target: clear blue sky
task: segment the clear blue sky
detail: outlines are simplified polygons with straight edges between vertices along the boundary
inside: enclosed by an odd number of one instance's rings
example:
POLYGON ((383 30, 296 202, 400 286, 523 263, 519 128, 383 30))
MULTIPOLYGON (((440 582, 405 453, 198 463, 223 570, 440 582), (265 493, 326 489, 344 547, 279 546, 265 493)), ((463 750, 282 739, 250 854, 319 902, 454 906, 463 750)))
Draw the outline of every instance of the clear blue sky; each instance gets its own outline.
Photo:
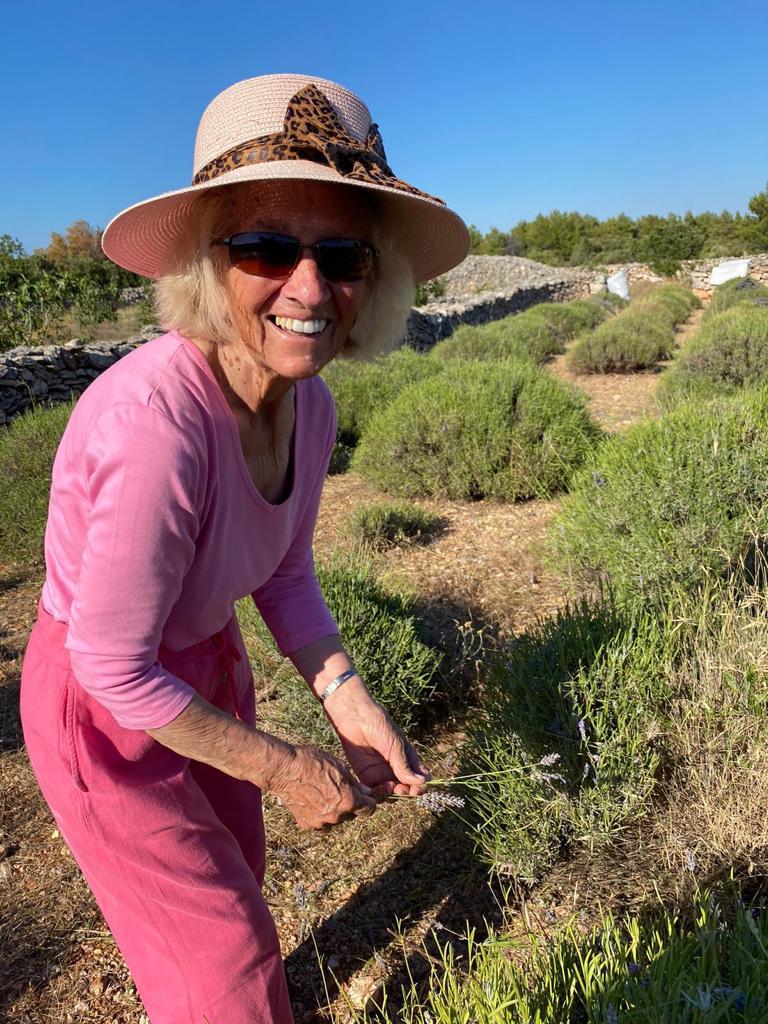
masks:
POLYGON ((265 73, 300 72, 337 80, 362 96, 379 125, 395 174, 443 198, 469 222, 508 229, 518 221, 555 208, 597 215, 741 210, 768 179, 767 83, 768 6, 765 1, 657 0, 594 3, 559 0, 531 3, 413 0, 292 2, 168 0, 37 2, 3 3, 0 54, 2 158, 0 165, 0 232, 15 235, 30 251, 79 217, 102 227, 126 205, 190 183, 194 136, 200 115, 212 96, 237 80, 265 73))

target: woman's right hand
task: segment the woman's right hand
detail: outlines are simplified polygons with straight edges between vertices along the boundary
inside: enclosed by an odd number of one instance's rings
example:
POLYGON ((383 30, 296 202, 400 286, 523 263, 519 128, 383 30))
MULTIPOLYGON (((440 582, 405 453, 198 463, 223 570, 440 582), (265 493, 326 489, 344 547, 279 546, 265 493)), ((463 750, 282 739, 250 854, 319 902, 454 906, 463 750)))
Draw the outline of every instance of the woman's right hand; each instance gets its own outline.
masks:
POLYGON ((303 830, 323 829, 355 816, 373 814, 377 804, 370 788, 359 783, 344 764, 328 753, 315 747, 299 745, 290 748, 285 757, 280 758, 271 774, 266 789, 280 799, 293 815, 299 828, 303 830))

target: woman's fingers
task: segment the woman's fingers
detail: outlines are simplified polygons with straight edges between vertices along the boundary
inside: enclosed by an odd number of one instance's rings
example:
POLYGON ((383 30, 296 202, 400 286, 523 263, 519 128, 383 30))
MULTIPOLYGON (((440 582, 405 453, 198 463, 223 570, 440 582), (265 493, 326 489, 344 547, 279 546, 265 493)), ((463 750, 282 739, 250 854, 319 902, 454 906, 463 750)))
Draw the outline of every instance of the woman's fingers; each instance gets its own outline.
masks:
MULTIPOLYGON (((415 788, 419 791, 430 778, 430 776, 412 745, 400 735, 399 742, 394 745, 390 758, 390 765, 398 783, 405 787, 410 795, 410 788, 415 788)), ((395 788, 394 792, 398 794, 399 790, 395 788)))
POLYGON ((313 747, 297 747, 290 780, 284 781, 280 795, 294 817, 299 827, 305 830, 324 829, 360 814, 371 814, 376 808, 376 801, 370 788, 359 783, 346 766, 325 752, 313 747))

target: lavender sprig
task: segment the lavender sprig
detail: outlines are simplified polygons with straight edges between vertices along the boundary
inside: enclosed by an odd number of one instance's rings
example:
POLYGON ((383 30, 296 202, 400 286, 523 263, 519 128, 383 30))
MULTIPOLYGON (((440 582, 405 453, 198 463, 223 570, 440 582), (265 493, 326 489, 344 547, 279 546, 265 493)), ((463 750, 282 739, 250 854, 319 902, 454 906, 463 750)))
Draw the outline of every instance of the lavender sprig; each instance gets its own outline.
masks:
POLYGON ((415 799, 416 805, 423 809, 439 814, 449 809, 457 809, 462 808, 466 805, 464 798, 454 794, 439 792, 423 793, 415 799))

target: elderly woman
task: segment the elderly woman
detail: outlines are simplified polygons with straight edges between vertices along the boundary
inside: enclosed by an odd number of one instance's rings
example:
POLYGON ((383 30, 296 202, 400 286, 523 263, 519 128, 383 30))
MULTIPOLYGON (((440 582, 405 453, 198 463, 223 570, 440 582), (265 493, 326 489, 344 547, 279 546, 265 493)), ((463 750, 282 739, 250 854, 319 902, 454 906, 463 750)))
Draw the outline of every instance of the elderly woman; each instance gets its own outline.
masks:
POLYGON ((330 81, 297 75, 270 75, 238 83, 214 99, 199 124, 193 186, 134 205, 114 219, 104 234, 104 250, 116 263, 157 280, 158 309, 167 333, 133 351, 95 380, 74 408, 55 459, 45 544, 46 578, 22 671, 22 717, 27 747, 40 787, 126 959, 153 1024, 286 1024, 292 1020, 276 931, 262 893, 265 846, 260 792, 278 795, 303 829, 319 829, 372 811, 387 794, 417 795, 428 777, 414 750, 356 674, 315 579, 311 545, 320 495, 337 427, 331 395, 317 373, 338 354, 367 355, 387 350, 402 334, 414 284, 456 265, 469 249, 466 226, 445 204, 395 177, 367 109, 355 95, 330 81), (290 744, 256 729, 254 682, 232 605, 249 593, 282 652, 292 659, 337 731, 349 764, 313 747, 290 744))

